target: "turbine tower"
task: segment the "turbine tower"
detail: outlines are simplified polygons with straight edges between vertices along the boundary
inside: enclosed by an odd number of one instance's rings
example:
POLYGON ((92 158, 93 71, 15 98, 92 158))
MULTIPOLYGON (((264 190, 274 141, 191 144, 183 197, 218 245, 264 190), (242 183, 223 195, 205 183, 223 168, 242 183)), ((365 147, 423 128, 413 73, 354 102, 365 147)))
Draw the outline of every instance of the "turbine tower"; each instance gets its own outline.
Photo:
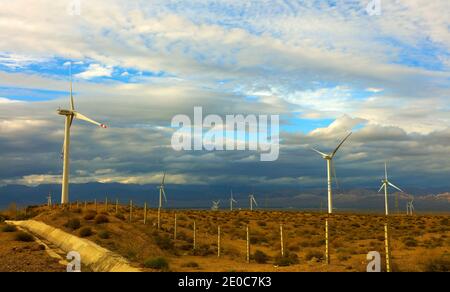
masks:
POLYGON ((233 204, 238 202, 233 198, 233 193, 231 189, 230 205, 230 211, 233 211, 233 204))
POLYGON ((379 190, 377 191, 380 192, 384 187, 385 193, 385 215, 387 216, 389 215, 388 196, 388 186, 390 186, 394 188, 403 193, 403 190, 396 186, 388 180, 387 168, 387 164, 385 161, 385 177, 381 180, 382 184, 379 190))
POLYGON ((164 187, 165 187, 165 179, 166 173, 164 172, 161 184, 158 188, 159 188, 159 198, 158 217, 158 229, 160 228, 161 224, 161 211, 163 204, 163 198, 166 203, 167 201, 167 200, 164 187))
POLYGON ((336 179, 336 176, 334 168, 333 159, 335 156, 337 151, 348 138, 352 133, 350 132, 339 144, 330 154, 326 154, 313 148, 311 149, 321 155, 323 159, 325 159, 327 163, 327 175, 328 197, 328 214, 332 214, 333 210, 332 191, 332 180, 331 173, 332 171, 336 179))
POLYGON ((255 206, 259 206, 258 205, 254 196, 254 194, 250 194, 249 196, 250 206, 250 210, 253 211, 253 204, 254 202, 255 206))
POLYGON ((71 63, 70 66, 70 109, 63 109, 59 108, 57 111, 59 115, 65 116, 65 131, 63 149, 62 153, 63 163, 62 188, 61 200, 61 204, 64 205, 69 203, 69 176, 70 138, 70 129, 72 125, 74 119, 83 120, 101 127, 103 128, 107 128, 106 125, 97 122, 83 115, 75 110, 74 101, 72 91, 72 76, 71 63))

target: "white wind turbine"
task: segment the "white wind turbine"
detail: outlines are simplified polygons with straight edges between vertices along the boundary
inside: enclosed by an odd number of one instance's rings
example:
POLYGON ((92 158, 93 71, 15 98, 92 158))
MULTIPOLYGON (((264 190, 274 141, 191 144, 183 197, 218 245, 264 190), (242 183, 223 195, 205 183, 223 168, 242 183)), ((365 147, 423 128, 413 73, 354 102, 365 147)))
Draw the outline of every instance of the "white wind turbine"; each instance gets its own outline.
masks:
POLYGON ((408 201, 406 205, 407 215, 413 215, 414 207, 413 205, 414 199, 412 196, 410 199, 410 201, 408 201))
POLYGON ((159 188, 159 208, 160 210, 163 206, 163 199, 167 204, 167 200, 165 192, 165 179, 166 173, 164 172, 161 184, 160 185, 158 188, 159 188))
POLYGON ((166 173, 164 172, 162 180, 160 186, 158 187, 159 189, 159 197, 158 216, 158 229, 160 229, 161 225, 161 211, 163 204, 163 198, 166 203, 167 201, 167 200, 165 192, 165 179, 166 173))
POLYGON ((230 205, 230 211, 233 211, 233 204, 238 202, 233 198, 233 193, 231 189, 230 205))
POLYGON ((52 206, 52 196, 50 192, 49 193, 47 197, 47 206, 50 207, 52 206))
POLYGON ((326 154, 313 148, 311 149, 321 155, 323 159, 325 159, 327 163, 327 174, 328 196, 328 212, 330 215, 333 211, 332 190, 332 178, 331 173, 332 171, 335 177, 336 175, 334 168, 333 159, 335 156, 337 151, 348 138, 352 133, 350 132, 339 144, 330 154, 326 154))
POLYGON ((377 191, 380 192, 384 187, 385 193, 385 214, 386 216, 389 215, 388 196, 388 186, 390 186, 394 188, 403 193, 405 193, 400 188, 396 186, 388 180, 387 168, 387 164, 385 161, 385 175, 384 179, 381 180, 382 184, 379 190, 377 191))
POLYGON ((211 208, 211 210, 215 211, 219 210, 220 206, 220 200, 216 201, 212 201, 212 205, 213 204, 211 208))
POLYGON ((107 128, 106 125, 97 122, 83 115, 75 110, 74 101, 72 91, 72 80, 71 63, 70 66, 70 109, 63 109, 59 108, 57 111, 59 115, 65 116, 65 132, 63 148, 62 154, 63 162, 62 190, 61 199, 61 204, 64 205, 69 203, 69 176, 70 136, 70 129, 74 118, 76 119, 83 120, 101 127, 103 128, 107 128))
POLYGON ((259 206, 258 205, 254 196, 254 194, 250 194, 249 196, 250 206, 250 210, 253 211, 253 204, 254 202, 255 206, 259 206))

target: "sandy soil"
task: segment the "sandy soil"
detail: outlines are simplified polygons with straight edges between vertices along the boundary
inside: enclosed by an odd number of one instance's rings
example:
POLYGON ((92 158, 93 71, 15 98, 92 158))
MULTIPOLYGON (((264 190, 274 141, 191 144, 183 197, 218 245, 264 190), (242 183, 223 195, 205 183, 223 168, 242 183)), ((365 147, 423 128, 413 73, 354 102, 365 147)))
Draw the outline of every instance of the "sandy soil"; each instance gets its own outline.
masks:
MULTIPOLYGON (((50 257, 40 244, 33 242, 23 242, 15 240, 16 232, 0 232, 0 272, 65 272, 66 267, 58 263, 58 260, 50 257)), ((4 225, 6 224, 0 224, 0 230, 4 225)))

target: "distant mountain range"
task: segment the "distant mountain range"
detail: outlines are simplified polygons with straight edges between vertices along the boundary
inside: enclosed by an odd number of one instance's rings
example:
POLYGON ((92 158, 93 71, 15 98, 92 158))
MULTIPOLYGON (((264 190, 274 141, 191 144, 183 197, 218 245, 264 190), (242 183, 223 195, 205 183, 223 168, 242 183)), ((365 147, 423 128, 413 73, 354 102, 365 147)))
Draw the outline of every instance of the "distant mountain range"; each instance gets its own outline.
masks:
MULTIPOLYGON (((248 208, 248 196, 250 192, 254 192, 259 208, 288 209, 313 209, 318 210, 322 207, 326 211, 327 200, 326 189, 281 189, 277 187, 261 189, 257 187, 239 186, 233 186, 233 195, 238 201, 236 208, 248 208)), ((101 203, 107 196, 110 201, 118 199, 124 204, 132 200, 137 204, 149 203, 151 207, 157 206, 158 196, 157 185, 145 185, 110 183, 89 183, 85 184, 70 184, 70 198, 72 202, 97 199, 101 203)), ((231 186, 179 185, 167 185, 166 192, 168 197, 167 208, 210 208, 213 200, 221 200, 221 208, 228 209, 231 186)), ((60 185, 50 185, 46 184, 33 187, 21 185, 9 185, 0 187, 0 209, 4 209, 13 202, 22 207, 28 205, 45 204, 47 195, 51 192, 54 203, 60 201, 60 185)), ((384 204, 384 196, 372 189, 355 189, 334 191, 334 204, 337 211, 354 210, 378 212, 383 212, 384 204)), ((450 212, 450 193, 442 189, 415 189, 410 191, 414 199, 414 206, 418 212, 450 212)), ((405 211, 408 195, 399 194, 399 210, 405 211)), ((390 208, 395 211, 395 194, 390 193, 390 208)))

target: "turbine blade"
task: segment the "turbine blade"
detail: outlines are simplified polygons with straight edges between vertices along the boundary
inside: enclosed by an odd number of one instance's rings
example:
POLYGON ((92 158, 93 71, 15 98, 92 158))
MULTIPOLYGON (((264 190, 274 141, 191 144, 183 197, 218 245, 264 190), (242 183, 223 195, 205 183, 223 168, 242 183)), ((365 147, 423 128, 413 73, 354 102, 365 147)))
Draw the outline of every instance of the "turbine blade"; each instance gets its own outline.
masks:
POLYGON ((387 164, 385 161, 385 178, 387 181, 387 175, 388 177, 387 172, 387 164))
POLYGON ((69 127, 70 128, 73 122, 74 117, 73 114, 70 118, 69 127))
POLYGON ((332 153, 331 156, 333 158, 338 150, 342 145, 348 138, 352 133, 351 131, 339 144, 332 153))
POLYGON ((253 196, 252 199, 256 206, 258 206, 258 205, 255 198, 253 196))
POLYGON ((165 201, 167 204, 167 200, 164 188, 160 189, 162 190, 162 193, 165 201))
POLYGON ((75 110, 73 97, 72 82, 72 64, 70 61, 70 102, 71 110, 73 111, 75 110))
POLYGON ((314 148, 312 148, 310 149, 316 152, 322 156, 324 156, 322 157, 326 156, 328 155, 314 148))
POLYGON ((78 112, 74 112, 74 117, 78 119, 86 121, 99 126, 103 128, 107 128, 107 126, 91 119, 85 116, 78 112))
POLYGON ((394 188, 398 190, 399 190, 399 191, 404 193, 405 192, 398 187, 393 184, 394 183, 388 182, 389 185, 394 188))
POLYGON ((337 177, 335 168, 333 160, 331 160, 331 163, 333 175, 335 180, 336 188, 339 189, 339 185, 337 177))
POLYGON ((161 185, 164 186, 166 173, 164 172, 161 185))
POLYGON ((378 191, 378 193, 382 190, 385 185, 384 183, 383 183, 378 191))

